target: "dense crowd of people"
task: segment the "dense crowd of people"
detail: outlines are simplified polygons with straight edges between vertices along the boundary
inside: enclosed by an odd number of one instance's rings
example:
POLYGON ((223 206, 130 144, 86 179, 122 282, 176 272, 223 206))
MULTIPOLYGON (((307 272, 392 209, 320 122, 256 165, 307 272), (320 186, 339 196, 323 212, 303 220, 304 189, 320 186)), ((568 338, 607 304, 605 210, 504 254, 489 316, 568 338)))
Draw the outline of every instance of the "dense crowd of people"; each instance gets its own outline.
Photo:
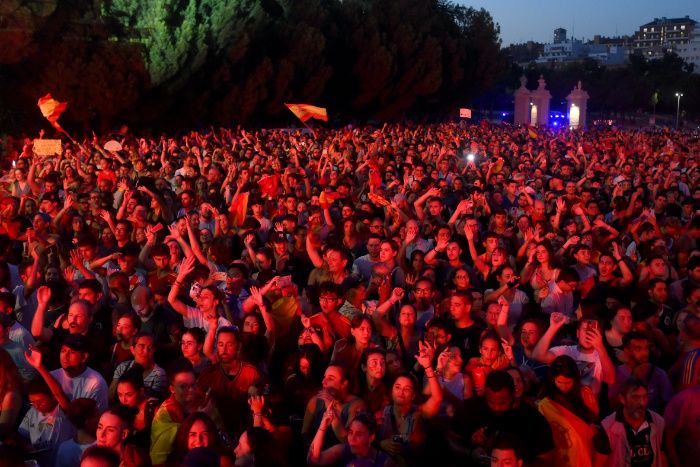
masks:
POLYGON ((447 124, 318 129, 314 131, 215 129, 174 137, 105 136, 65 143, 62 155, 36 156, 30 138, 6 138, 0 209, 0 457, 4 465, 75 466, 282 466, 286 465, 399 466, 425 465, 688 466, 700 457, 700 216, 700 140, 697 134, 655 130, 590 129, 533 134, 523 127, 447 124), (122 150, 107 151, 104 143, 116 137, 122 150))

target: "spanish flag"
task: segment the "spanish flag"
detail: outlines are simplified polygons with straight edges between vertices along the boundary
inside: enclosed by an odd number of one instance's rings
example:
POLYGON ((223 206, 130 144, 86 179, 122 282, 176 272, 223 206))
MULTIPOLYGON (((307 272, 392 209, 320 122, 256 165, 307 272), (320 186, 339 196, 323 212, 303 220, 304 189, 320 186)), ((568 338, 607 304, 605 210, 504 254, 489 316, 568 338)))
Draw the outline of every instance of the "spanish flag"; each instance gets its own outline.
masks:
POLYGON ((245 219, 247 211, 249 198, 249 192, 243 192, 233 198, 229 211, 231 215, 232 222, 238 227, 242 225, 245 219))
POLYGON ((538 132, 534 126, 528 125, 527 130, 528 128, 528 133, 529 137, 533 139, 537 139, 539 135, 538 132))
POLYGON ((263 177, 258 181, 258 185, 260 189, 261 195, 264 197, 272 198, 276 197, 278 192, 279 186, 279 175, 277 174, 276 174, 263 177))
POLYGON ((37 103, 43 116, 60 132, 66 133, 64 129, 60 125, 57 120, 67 107, 67 102, 60 102, 56 100, 55 101, 49 92, 47 95, 39 99, 37 103))
POLYGON ((291 104, 285 103, 284 105, 298 118, 304 123, 313 118, 327 122, 328 121, 327 110, 324 108, 311 105, 307 104, 291 104))

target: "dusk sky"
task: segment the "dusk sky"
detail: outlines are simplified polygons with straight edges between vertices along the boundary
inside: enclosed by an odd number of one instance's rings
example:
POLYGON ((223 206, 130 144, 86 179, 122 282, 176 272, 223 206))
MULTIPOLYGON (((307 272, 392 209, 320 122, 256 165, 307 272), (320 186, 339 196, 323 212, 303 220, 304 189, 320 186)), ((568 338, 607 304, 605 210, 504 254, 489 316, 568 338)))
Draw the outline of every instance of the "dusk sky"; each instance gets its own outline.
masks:
POLYGON ((687 15, 700 22, 700 0, 586 0, 582 1, 564 0, 555 1, 549 0, 457 0, 457 3, 488 10, 501 27, 501 38, 504 46, 531 40, 539 42, 551 42, 553 30, 559 27, 567 29, 570 38, 572 32, 576 38, 592 39, 595 34, 607 36, 622 35, 630 35, 642 24, 652 21, 656 17, 683 17, 687 15))

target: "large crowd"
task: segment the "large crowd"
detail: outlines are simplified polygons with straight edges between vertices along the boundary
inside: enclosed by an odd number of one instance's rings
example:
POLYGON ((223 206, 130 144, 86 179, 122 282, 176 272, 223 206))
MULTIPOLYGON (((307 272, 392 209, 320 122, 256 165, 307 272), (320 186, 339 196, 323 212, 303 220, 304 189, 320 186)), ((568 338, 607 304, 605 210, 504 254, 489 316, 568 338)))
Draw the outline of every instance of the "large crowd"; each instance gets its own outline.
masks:
POLYGON ((6 138, 0 205, 0 464, 57 467, 350 465, 355 466, 481 465, 502 466, 690 466, 700 459, 700 200, 699 136, 685 131, 597 129, 535 133, 514 126, 443 124, 304 130, 211 129, 180 136, 138 137, 123 133, 64 143, 61 155, 36 155, 30 138, 6 138), (116 138, 122 150, 105 150, 105 142, 116 138))

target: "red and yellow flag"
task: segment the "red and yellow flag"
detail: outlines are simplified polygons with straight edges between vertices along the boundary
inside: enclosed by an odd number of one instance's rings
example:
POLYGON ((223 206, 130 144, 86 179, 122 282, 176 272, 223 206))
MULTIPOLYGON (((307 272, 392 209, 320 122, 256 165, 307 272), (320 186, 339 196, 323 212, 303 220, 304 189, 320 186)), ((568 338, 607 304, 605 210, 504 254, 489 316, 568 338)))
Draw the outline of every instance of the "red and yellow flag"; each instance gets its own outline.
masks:
POLYGON ((534 126, 528 125, 527 130, 528 128, 528 133, 529 137, 533 139, 537 139, 539 135, 538 132, 534 126))
POLYGON ((272 198, 276 197, 278 192, 279 186, 279 177, 278 173, 273 175, 269 175, 261 178, 258 182, 261 194, 264 197, 272 198))
POLYGON ((56 100, 55 101, 49 92, 47 95, 39 99, 37 105, 38 105, 43 116, 60 132, 66 133, 64 129, 60 125, 57 120, 67 107, 67 102, 60 102, 56 100))
POLYGON ((284 105, 298 118, 304 123, 312 118, 328 122, 327 110, 324 108, 311 105, 307 104, 293 104, 285 103, 284 105))
POLYGON ((249 198, 249 192, 243 192, 233 198, 229 211, 231 215, 232 222, 238 227, 242 225, 245 219, 247 211, 249 198))

